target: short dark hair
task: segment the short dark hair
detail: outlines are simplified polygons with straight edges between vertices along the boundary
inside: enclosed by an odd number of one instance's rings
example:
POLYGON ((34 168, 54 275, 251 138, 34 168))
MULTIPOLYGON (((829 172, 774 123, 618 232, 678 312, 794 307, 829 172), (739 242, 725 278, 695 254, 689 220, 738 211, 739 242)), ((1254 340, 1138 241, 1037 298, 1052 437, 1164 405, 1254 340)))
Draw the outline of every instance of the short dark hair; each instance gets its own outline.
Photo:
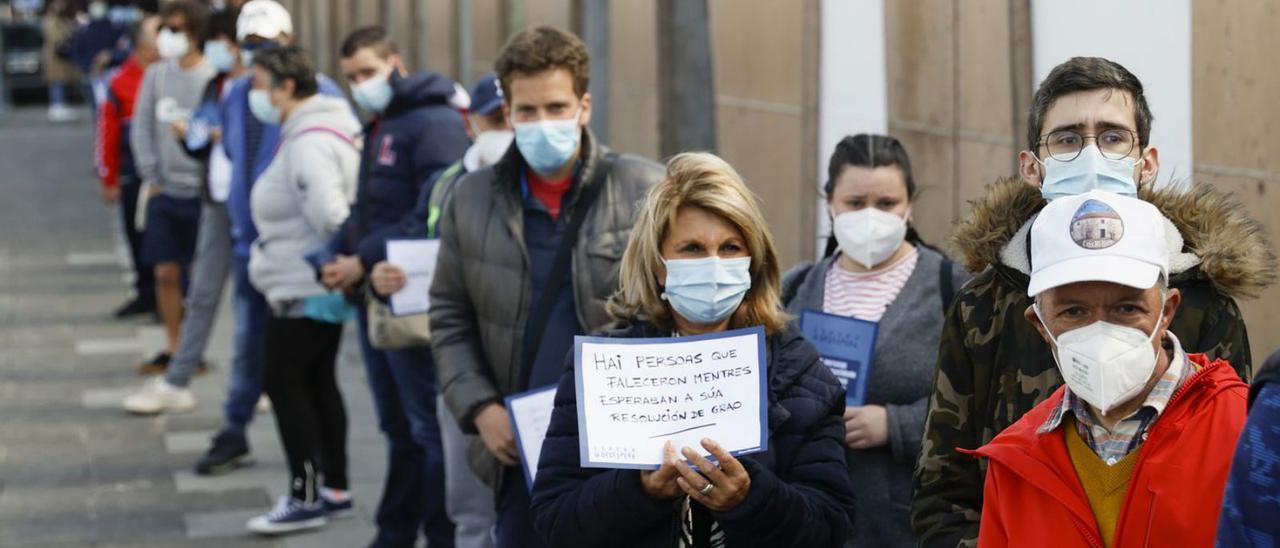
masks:
POLYGON ((238 17, 238 9, 229 6, 227 9, 213 13, 209 19, 209 31, 206 39, 219 39, 224 38, 228 39, 232 42, 237 42, 237 32, 236 25, 238 17))
POLYGON ((567 69, 573 77, 575 94, 580 98, 588 91, 590 76, 590 56, 584 44, 576 35, 548 26, 537 26, 512 36, 504 46, 495 63, 495 71, 500 79, 505 97, 510 98, 510 84, 514 77, 530 75, 558 68, 567 69))
POLYGON ((382 26, 374 25, 357 29, 349 34, 342 43, 340 53, 343 58, 349 58, 353 56, 361 49, 372 48, 375 54, 384 59, 393 54, 399 53, 395 43, 382 26))
POLYGON ((253 59, 255 66, 261 67, 271 75, 274 84, 279 84, 286 80, 294 80, 295 84, 294 98, 300 99, 309 97, 318 93, 318 86, 315 71, 302 48, 293 45, 266 49, 255 52, 253 59))
POLYGON ((163 5, 159 14, 163 20, 178 14, 182 17, 187 31, 199 44, 193 44, 194 48, 202 47, 204 41, 208 35, 209 13, 207 7, 190 0, 173 0, 163 5))
POLYGON ((1054 67, 1036 91, 1029 114, 1027 140, 1028 150, 1038 152, 1044 121, 1047 111, 1057 99, 1070 93, 1103 89, 1126 91, 1134 100, 1134 113, 1139 145, 1143 147, 1148 145, 1153 117, 1144 94, 1144 87, 1140 80, 1122 65, 1101 57, 1075 57, 1054 67))

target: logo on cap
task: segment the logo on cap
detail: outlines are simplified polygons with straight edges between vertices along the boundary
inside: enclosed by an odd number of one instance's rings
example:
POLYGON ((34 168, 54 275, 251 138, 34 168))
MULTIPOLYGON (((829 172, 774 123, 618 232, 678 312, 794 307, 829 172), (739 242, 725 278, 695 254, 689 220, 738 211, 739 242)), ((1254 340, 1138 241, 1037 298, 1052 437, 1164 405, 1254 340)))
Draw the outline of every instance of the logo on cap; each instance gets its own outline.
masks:
POLYGON ((1073 216, 1070 226, 1071 239, 1082 248, 1091 250, 1106 249, 1118 243, 1124 236, 1124 224, 1119 214, 1108 205, 1100 201, 1090 199, 1083 203, 1073 216))

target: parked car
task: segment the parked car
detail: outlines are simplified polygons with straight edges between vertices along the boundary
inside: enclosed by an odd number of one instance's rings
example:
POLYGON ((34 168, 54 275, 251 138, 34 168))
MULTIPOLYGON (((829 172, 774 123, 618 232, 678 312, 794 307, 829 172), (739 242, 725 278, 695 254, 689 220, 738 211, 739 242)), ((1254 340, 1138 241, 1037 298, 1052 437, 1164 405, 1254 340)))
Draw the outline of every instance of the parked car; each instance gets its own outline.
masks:
POLYGON ((4 79, 5 89, 0 91, 11 97, 14 93, 43 91, 46 86, 43 76, 43 60, 42 55, 43 33, 39 25, 33 22, 8 22, 0 25, 0 39, 2 43, 4 79))

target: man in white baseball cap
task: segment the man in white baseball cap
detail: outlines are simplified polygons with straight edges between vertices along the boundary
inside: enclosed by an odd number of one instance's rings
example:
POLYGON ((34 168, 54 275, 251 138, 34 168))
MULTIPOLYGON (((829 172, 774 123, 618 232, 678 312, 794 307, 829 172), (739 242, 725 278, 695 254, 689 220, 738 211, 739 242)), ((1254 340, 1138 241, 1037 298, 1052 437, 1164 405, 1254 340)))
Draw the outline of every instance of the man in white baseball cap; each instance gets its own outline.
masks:
POLYGON ((237 20, 237 41, 244 41, 251 36, 258 36, 264 39, 271 40, 275 39, 281 35, 293 35, 291 16, 283 6, 274 0, 251 0, 243 5, 237 20))
POLYGON ((1067 544, 1119 546, 1141 545, 1211 545, 1233 445, 1244 423, 1246 387, 1227 362, 1185 352, 1169 327, 1182 299, 1178 289, 1168 289, 1169 258, 1164 218, 1155 205, 1101 190, 1050 201, 1031 227, 1031 275, 1028 293, 1035 301, 1024 313, 1048 343, 1066 384, 986 445, 968 453, 989 458, 978 544, 985 546, 1067 544))

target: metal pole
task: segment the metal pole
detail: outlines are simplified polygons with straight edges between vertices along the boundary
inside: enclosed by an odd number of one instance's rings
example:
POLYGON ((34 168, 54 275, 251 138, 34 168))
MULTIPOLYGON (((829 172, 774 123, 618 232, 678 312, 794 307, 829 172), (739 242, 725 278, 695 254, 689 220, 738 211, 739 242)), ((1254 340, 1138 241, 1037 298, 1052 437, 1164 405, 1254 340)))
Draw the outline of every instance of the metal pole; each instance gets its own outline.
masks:
POLYGON ((659 46, 658 65, 660 98, 660 153, 666 158, 685 151, 715 151, 717 147, 716 105, 710 45, 709 12, 706 0, 658 0, 658 40, 659 46))
POLYGON ((465 86, 469 88, 474 83, 473 50, 472 4, 471 0, 457 0, 457 78, 465 86))
POLYGON ((612 80, 610 67, 611 45, 609 26, 610 20, 610 0, 581 0, 581 25, 583 37, 591 58, 590 67, 591 78, 589 90, 592 98, 592 130, 603 142, 610 142, 610 114, 611 110, 610 89, 612 80))
POLYGON ((411 7, 414 20, 414 34, 411 38, 414 43, 414 65, 417 70, 435 69, 429 66, 429 8, 426 2, 412 2, 411 7))
MULTIPOLYGON (((0 119, 7 117, 9 106, 10 92, 5 79, 5 73, 7 69, 4 67, 0 67, 0 119)), ((0 63, 5 59, 4 47, 5 33, 3 27, 0 27, 0 63)))

